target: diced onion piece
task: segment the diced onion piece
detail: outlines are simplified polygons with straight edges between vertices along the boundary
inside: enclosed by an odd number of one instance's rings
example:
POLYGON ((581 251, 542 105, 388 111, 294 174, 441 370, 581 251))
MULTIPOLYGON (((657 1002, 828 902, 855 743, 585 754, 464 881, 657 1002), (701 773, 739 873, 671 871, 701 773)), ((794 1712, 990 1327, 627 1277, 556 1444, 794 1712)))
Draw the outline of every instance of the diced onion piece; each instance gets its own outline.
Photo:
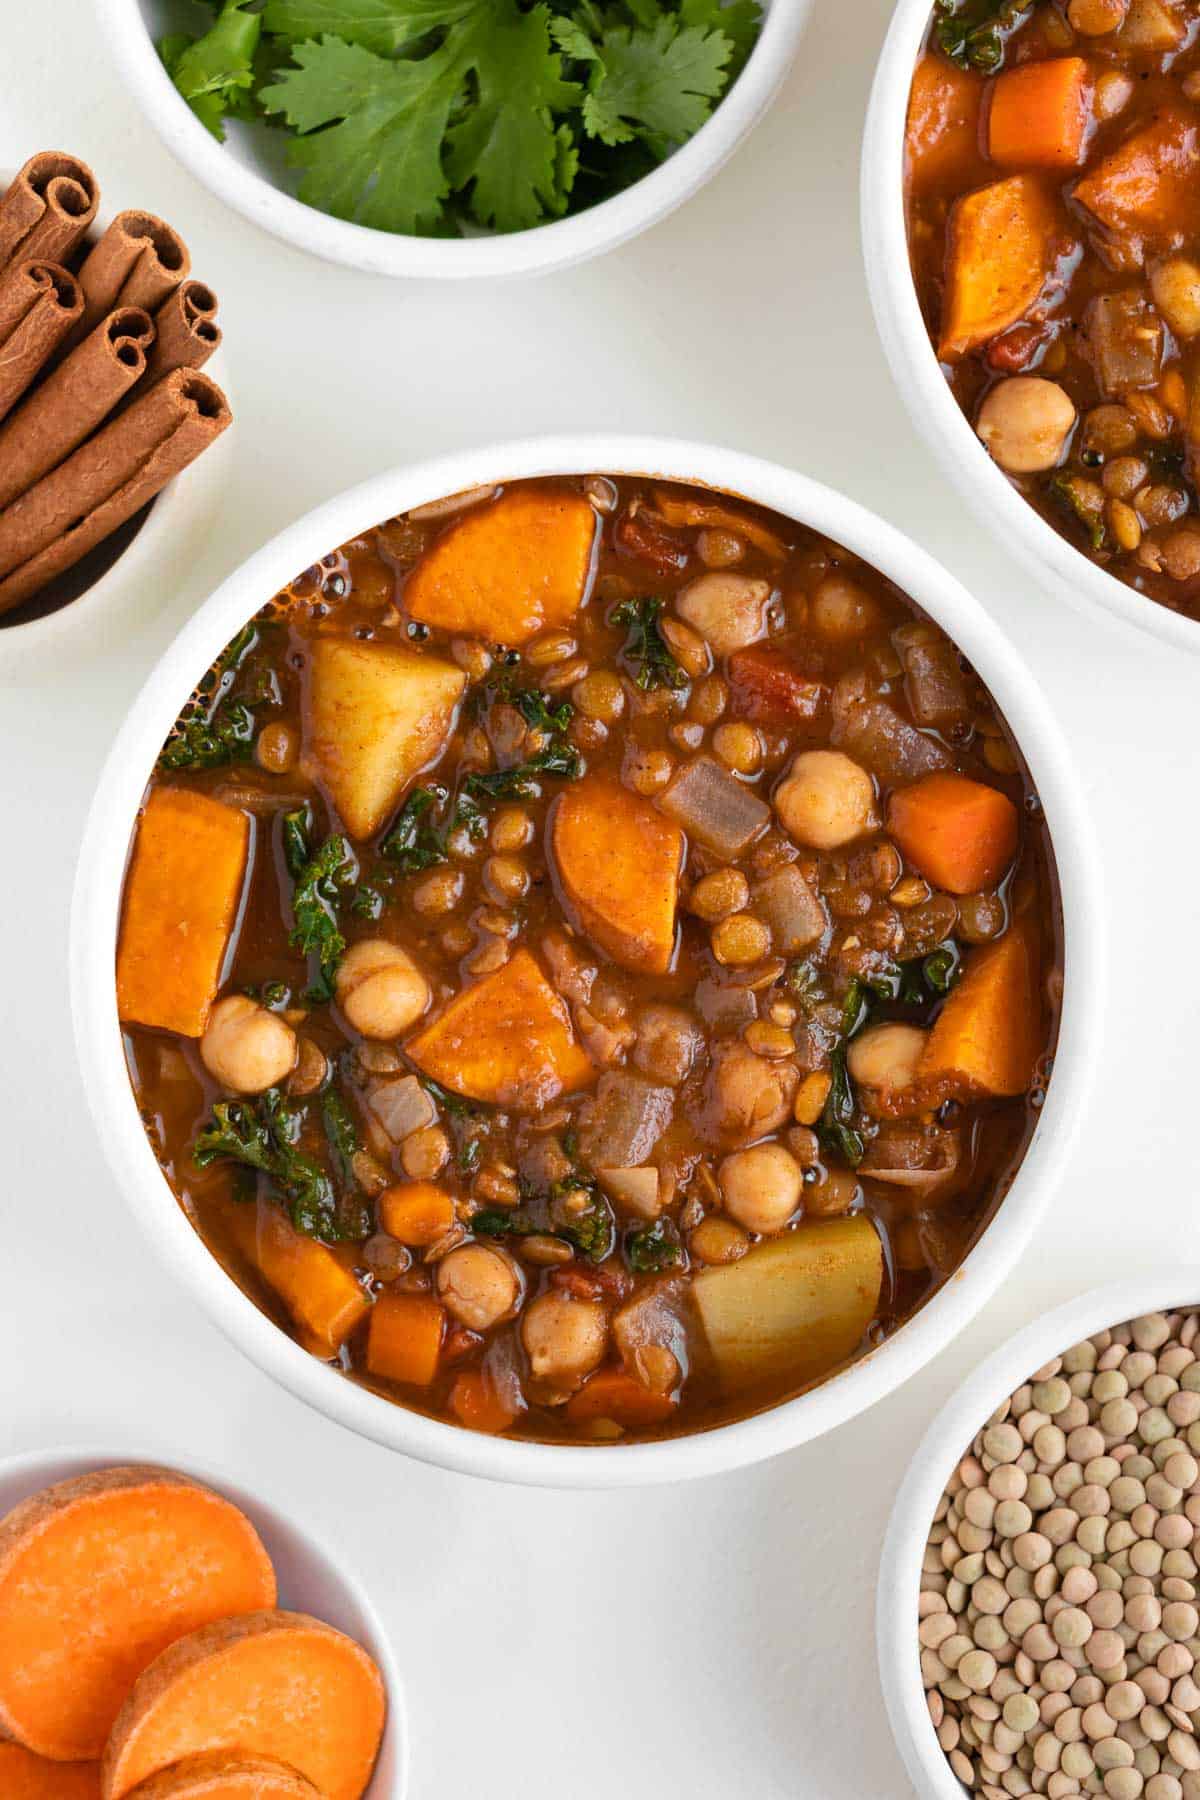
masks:
POLYGON ((367 1090, 366 1098, 371 1110, 391 1140, 399 1143, 414 1132, 433 1123, 437 1116, 436 1107, 431 1097, 414 1075, 406 1075, 397 1079, 373 1083, 367 1090))
POLYGON ((679 770, 657 804, 695 839, 722 857, 733 858, 763 832, 770 820, 770 809, 759 797, 709 756, 698 756, 679 770))
POLYGON ((601 1168, 596 1171, 605 1193, 622 1209, 648 1221, 656 1220, 664 1207, 658 1169, 651 1165, 631 1168, 601 1168))
POLYGON ((951 755, 945 747, 913 726, 886 702, 870 693, 865 676, 856 672, 840 679, 833 692, 831 742, 868 766, 875 775, 888 782, 907 780, 951 766, 951 755))
POLYGON ((754 889, 754 910, 771 929, 773 949, 779 954, 791 955, 818 941, 825 932, 827 921, 823 904, 799 869, 793 865, 787 865, 766 878, 754 889))
POLYGON ((656 1086, 635 1075, 613 1071, 602 1075, 580 1131, 580 1150, 585 1163, 592 1169, 633 1169, 644 1164, 673 1115, 674 1095, 670 1088, 656 1086))

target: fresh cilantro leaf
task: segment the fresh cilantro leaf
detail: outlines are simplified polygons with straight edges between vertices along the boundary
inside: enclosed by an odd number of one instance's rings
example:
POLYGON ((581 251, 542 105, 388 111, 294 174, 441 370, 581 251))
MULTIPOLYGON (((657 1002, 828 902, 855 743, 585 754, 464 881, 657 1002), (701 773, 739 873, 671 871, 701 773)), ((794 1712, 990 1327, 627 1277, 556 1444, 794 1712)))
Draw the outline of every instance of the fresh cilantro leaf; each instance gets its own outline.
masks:
POLYGON ((679 15, 683 26, 717 29, 729 39, 734 48, 727 75, 731 81, 744 65, 757 40, 762 25, 762 11, 756 0, 698 0, 680 0, 679 15))
POLYGON ((590 74, 583 112, 585 130, 610 146, 638 137, 661 140, 668 145, 682 143, 700 129, 711 113, 712 103, 725 88, 734 44, 720 30, 683 26, 675 15, 663 15, 651 31, 608 26, 599 42, 600 57, 590 74))
POLYGON ((479 0, 268 0, 263 14, 266 31, 300 42, 332 35, 382 56, 394 56, 440 28, 450 26, 474 11, 479 0))
POLYGON ((262 28, 262 15, 245 11, 246 0, 226 0, 217 19, 207 32, 184 46, 178 33, 162 40, 158 49, 173 83, 199 119, 218 140, 224 141, 224 119, 239 94, 251 88, 254 78, 254 58, 262 28))

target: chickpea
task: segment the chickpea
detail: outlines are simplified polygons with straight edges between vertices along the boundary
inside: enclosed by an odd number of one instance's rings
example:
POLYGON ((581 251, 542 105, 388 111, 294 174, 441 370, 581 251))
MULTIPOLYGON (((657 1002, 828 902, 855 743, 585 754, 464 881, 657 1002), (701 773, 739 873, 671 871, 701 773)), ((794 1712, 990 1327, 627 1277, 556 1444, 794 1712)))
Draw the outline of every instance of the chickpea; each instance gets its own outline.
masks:
POLYGON ((750 1246, 746 1232, 729 1218, 714 1214, 701 1220, 689 1236, 688 1247, 693 1258, 710 1265, 720 1265, 738 1260, 746 1254, 750 1246))
POLYGON ((837 640, 853 639, 867 635, 879 618, 879 609, 873 597, 863 588, 843 575, 832 574, 824 577, 818 584, 812 596, 810 614, 813 627, 823 636, 837 640))
POLYGON ((245 995, 231 995, 215 1003, 199 1046, 201 1058, 208 1071, 229 1091, 246 1094, 262 1092, 282 1081, 294 1067, 298 1053, 295 1031, 281 1018, 245 995))
POLYGON ((1200 334, 1200 264, 1186 256, 1176 255, 1159 262, 1150 271, 1150 285, 1156 307, 1176 336, 1187 339, 1200 334))
POLYGON ((638 1069, 653 1080, 676 1086, 683 1082, 704 1047, 703 1034, 693 1016, 682 1008, 664 1003, 652 1003, 644 1008, 639 1018, 633 1060, 638 1069))
POLYGON ((999 383, 989 391, 981 406, 976 425, 977 434, 999 466, 1011 473, 1029 473, 1049 470, 1059 463, 1076 419, 1076 409, 1062 386, 1037 376, 1015 376, 999 383))
POLYGON ((366 939, 354 945, 343 958, 336 975, 336 998, 352 1028, 366 1037, 380 1039, 396 1038, 426 1011, 431 997, 428 983, 407 953, 396 944, 384 939, 366 939))
POLYGON ((702 1123, 704 1137, 720 1139, 731 1145, 752 1141, 777 1130, 790 1116, 798 1078, 795 1066, 789 1061, 766 1061, 739 1041, 717 1044, 704 1090, 702 1123))
POLYGON ((453 910, 461 902, 464 886, 463 872, 455 869, 446 868, 432 871, 412 889, 411 902, 415 910, 423 916, 431 917, 438 916, 453 910))
POLYGON ((799 753, 791 764, 788 775, 773 797, 776 810, 787 833, 796 841, 819 850, 834 850, 877 828, 874 784, 866 769, 839 751, 818 750, 799 753))
POLYGON ((608 1323, 605 1309, 599 1302, 574 1299, 566 1293, 551 1291, 536 1298, 525 1310, 521 1325, 522 1342, 536 1380, 568 1387, 578 1386, 603 1360, 608 1342, 608 1323))
POLYGON ((909 1086, 913 1081, 927 1041, 927 1032, 917 1027, 897 1022, 889 1022, 868 1027, 852 1040, 847 1051, 847 1067, 854 1080, 868 1088, 899 1088, 909 1086))
POLYGON ((781 1230, 798 1207, 803 1184, 803 1172, 793 1157, 780 1144, 762 1144, 734 1153, 723 1160, 717 1173, 726 1210, 740 1225, 755 1233, 768 1234, 781 1230))
POLYGON ((741 538, 729 531, 717 527, 701 530, 696 541, 696 548, 701 561, 710 569, 721 569, 732 567, 744 559, 745 546, 741 538))
POLYGON ((1117 30, 1123 22, 1129 7, 1129 0, 1069 0, 1067 15, 1071 27, 1083 36, 1096 37, 1107 35, 1117 30))
POLYGON ((521 1284, 517 1269, 500 1250, 473 1242, 451 1251, 437 1264, 436 1283, 439 1298, 459 1323, 474 1331, 486 1331, 513 1312, 519 1299, 521 1284))
POLYGON ((765 624, 765 610, 771 591, 769 582, 733 573, 714 571, 691 582, 677 597, 676 605, 679 615, 705 639, 717 655, 726 655, 750 644, 762 636, 765 624))

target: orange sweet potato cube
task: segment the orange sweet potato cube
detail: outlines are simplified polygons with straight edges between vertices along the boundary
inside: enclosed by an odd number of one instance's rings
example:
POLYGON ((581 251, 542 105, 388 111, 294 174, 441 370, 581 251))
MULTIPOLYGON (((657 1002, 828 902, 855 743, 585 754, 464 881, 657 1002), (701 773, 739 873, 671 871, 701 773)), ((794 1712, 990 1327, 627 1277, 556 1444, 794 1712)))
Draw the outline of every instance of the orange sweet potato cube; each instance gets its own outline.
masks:
POLYGON ((1018 918, 1002 938, 970 951, 957 986, 952 990, 934 1024, 918 1070, 918 1083, 934 1082, 948 1077, 970 1092, 1001 1096, 1018 1096, 1029 1087, 1040 1045, 1042 1017, 1038 948, 1033 924, 1018 918))
POLYGON ((980 117, 984 88, 982 77, 970 71, 961 70, 937 53, 928 51, 921 57, 914 72, 909 102, 906 136, 907 174, 914 190, 925 192, 945 182, 983 178, 985 168, 979 146, 980 117))
POLYGON ((375 1303, 367 1333, 366 1362, 371 1374, 384 1379, 417 1386, 428 1386, 437 1374, 446 1319, 445 1308, 426 1295, 385 1293, 375 1303))
POLYGON ((1173 245, 1200 232, 1200 115, 1181 107, 1164 107, 1149 123, 1133 133, 1115 151, 1074 185, 1073 198, 1113 233, 1144 244, 1173 245))
POLYGON ((564 790, 555 804, 551 821, 550 849, 572 921, 607 954, 628 969, 662 974, 668 970, 674 952, 678 887, 685 843, 683 832, 648 801, 607 776, 590 776, 564 790))
POLYGON ((1041 294, 1054 264, 1055 217, 1051 201, 1035 176, 1025 174, 1012 176, 959 198, 951 211, 947 233, 946 286, 939 359, 956 361, 1026 316, 1041 294))

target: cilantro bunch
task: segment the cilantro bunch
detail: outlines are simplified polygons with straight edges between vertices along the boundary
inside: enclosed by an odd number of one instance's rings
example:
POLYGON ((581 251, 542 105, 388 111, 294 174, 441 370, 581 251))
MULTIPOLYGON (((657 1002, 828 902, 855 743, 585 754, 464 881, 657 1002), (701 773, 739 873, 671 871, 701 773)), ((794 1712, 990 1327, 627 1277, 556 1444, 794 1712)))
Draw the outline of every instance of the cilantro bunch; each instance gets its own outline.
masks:
POLYGON ((516 232, 587 207, 636 182, 698 131, 745 62, 762 20, 757 0, 355 0, 200 0, 216 12, 211 28, 195 38, 175 33, 159 42, 160 55, 177 88, 209 130, 223 140, 226 119, 259 120, 289 133, 288 160, 299 173, 299 198, 331 215, 394 233, 447 236, 471 225, 516 232))

